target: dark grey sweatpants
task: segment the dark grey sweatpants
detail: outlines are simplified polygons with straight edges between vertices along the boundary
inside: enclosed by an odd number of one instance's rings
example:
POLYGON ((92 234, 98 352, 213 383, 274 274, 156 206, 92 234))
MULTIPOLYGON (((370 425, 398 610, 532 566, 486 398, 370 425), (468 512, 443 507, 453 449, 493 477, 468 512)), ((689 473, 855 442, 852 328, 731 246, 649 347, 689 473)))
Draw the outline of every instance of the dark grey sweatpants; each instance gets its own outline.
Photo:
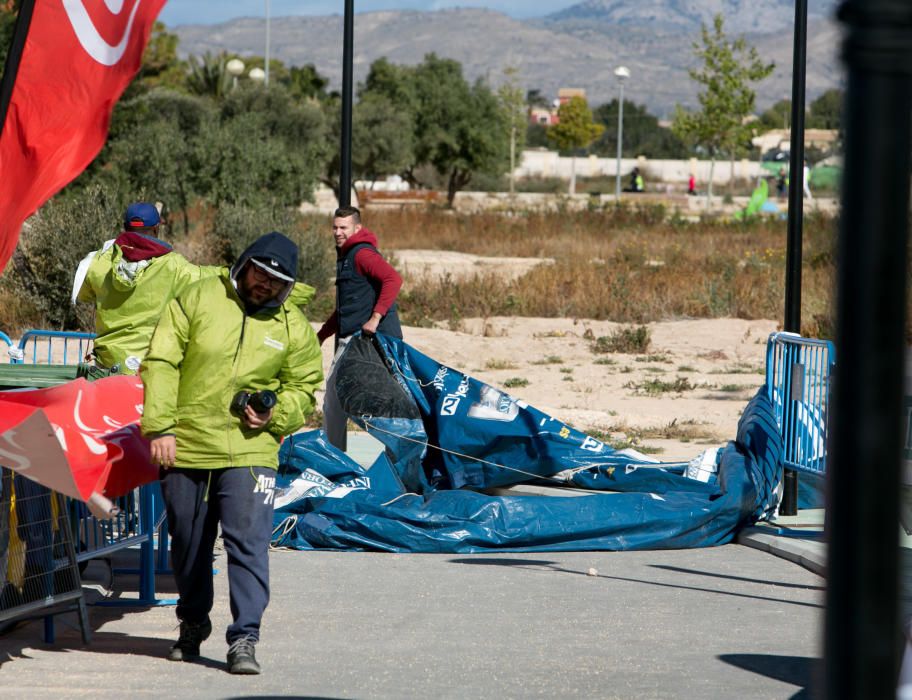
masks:
POLYGON ((214 545, 220 523, 226 552, 230 606, 233 622, 225 631, 228 644, 248 634, 258 640, 261 619, 269 600, 269 578, 268 555, 271 533, 276 470, 264 467, 229 467, 215 470, 173 468, 161 471, 161 488, 166 507, 171 541, 171 561, 179 593, 177 616, 182 620, 198 624, 206 619, 213 605, 213 583, 212 562, 214 545))

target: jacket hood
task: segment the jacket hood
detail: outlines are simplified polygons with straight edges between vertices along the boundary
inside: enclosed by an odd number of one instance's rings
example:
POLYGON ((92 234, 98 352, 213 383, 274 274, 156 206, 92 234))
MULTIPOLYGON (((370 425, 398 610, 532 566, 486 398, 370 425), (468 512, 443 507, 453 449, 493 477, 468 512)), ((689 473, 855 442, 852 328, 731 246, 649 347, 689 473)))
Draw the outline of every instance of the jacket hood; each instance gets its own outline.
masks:
POLYGON ((134 289, 143 275, 144 270, 151 265, 154 261, 163 257, 161 256, 131 261, 125 256, 124 251, 120 246, 116 245, 112 249, 111 261, 112 283, 113 287, 122 292, 128 292, 134 289))
POLYGON ((271 268, 278 276, 290 279, 277 297, 263 305, 264 308, 271 308, 280 306, 289 296, 294 286, 297 268, 298 256, 298 247, 282 233, 274 231, 260 237, 245 250, 231 268, 229 276, 236 290, 240 293, 238 286, 238 276, 250 260, 255 258, 264 267, 271 268))
POLYGON ((371 231, 363 227, 362 227, 360 231, 352 236, 344 243, 342 247, 338 249, 339 255, 343 256, 355 245, 366 243, 378 248, 378 241, 376 235, 371 231))
POLYGON ((172 251, 172 246, 168 243, 146 233, 131 231, 124 231, 113 241, 121 250, 125 259, 130 262, 134 262, 153 258, 168 254, 172 251))

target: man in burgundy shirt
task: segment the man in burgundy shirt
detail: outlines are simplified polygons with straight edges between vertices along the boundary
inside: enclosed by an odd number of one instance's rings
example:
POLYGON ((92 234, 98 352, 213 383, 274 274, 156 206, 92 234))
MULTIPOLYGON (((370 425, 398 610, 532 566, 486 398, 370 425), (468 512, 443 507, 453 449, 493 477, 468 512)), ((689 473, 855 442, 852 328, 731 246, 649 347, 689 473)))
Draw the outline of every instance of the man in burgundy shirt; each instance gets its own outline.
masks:
POLYGON ((318 332, 319 343, 336 334, 338 342, 326 389, 323 407, 324 418, 323 426, 330 443, 342 450, 346 449, 347 416, 342 409, 335 388, 335 371, 338 360, 352 335, 359 331, 369 335, 377 332, 397 338, 403 338, 395 302, 402 283, 401 277, 384 259, 377 250, 377 236, 360 224, 360 210, 354 207, 341 207, 334 212, 333 233, 337 249, 336 308, 318 332))

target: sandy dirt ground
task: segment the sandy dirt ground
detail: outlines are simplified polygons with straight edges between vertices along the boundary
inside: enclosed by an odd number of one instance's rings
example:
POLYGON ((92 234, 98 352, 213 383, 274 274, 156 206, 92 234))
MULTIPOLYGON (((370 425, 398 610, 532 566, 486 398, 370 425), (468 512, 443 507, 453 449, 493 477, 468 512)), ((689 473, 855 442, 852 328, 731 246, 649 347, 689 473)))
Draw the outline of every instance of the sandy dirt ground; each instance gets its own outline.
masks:
MULTIPOLYGON (((454 329, 444 322, 433 328, 404 328, 405 341, 433 359, 498 388, 583 431, 608 435, 616 446, 645 446, 661 461, 690 459, 710 445, 720 445, 733 438, 744 406, 764 380, 766 340, 778 328, 775 320, 712 319, 678 320, 647 324, 651 340, 648 351, 635 354, 593 352, 595 341, 626 326, 622 324, 595 320, 494 317, 485 319, 464 319, 454 329)), ((407 285, 418 284, 429 276, 471 274, 480 270, 507 270, 506 274, 521 274, 542 261, 537 259, 480 258, 472 255, 411 250, 393 252, 407 285)), ((324 343, 325 370, 330 366, 332 343, 324 343)))
POLYGON ((424 278, 438 276, 444 271, 454 277, 467 276, 478 274, 496 273, 512 278, 519 277, 538 265, 552 263, 550 258, 508 257, 487 257, 452 251, 401 249, 393 252, 394 262, 404 281, 404 285, 417 284, 424 278))

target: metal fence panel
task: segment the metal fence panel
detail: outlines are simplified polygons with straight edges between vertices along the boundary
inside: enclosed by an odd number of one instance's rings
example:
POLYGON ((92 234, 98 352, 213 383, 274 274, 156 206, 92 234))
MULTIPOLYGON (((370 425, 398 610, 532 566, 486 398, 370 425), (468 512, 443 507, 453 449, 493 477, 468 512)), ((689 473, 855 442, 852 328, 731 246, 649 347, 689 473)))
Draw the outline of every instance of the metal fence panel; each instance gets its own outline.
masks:
POLYGON ((804 338, 796 334, 781 332, 771 334, 768 340, 766 366, 766 385, 783 438, 785 466, 797 470, 821 474, 826 472, 829 400, 835 365, 835 349, 831 341, 804 338))
MULTIPOLYGON (((77 609, 84 642, 89 642, 90 632, 73 540, 64 497, 7 469, 0 468, 0 622, 26 617, 64 606, 77 609)), ((47 642, 53 641, 53 628, 46 625, 47 642)))
MULTIPOLYGON (((84 562, 94 558, 107 557, 117 551, 139 546, 139 569, 129 571, 119 570, 114 573, 139 573, 139 596, 137 600, 118 600, 114 604, 137 605, 175 605, 175 600, 157 600, 155 596, 155 575, 156 571, 155 544, 158 533, 159 558, 159 571, 166 570, 167 554, 167 537, 158 483, 152 483, 116 500, 120 513, 110 520, 101 520, 92 516, 81 502, 65 499, 69 522, 74 535, 73 544, 77 561, 84 562)), ((71 370, 76 374, 47 377, 49 382, 41 383, 41 376, 31 386, 48 386, 80 376, 92 379, 104 376, 106 372, 95 373, 90 366, 84 363, 94 345, 94 333, 41 330, 33 329, 26 332, 18 342, 17 364, 34 366, 35 371, 49 372, 71 370)), ((4 380, 0 374, 0 386, 4 380)))
POLYGON ((40 330, 34 329, 25 332, 20 339, 12 360, 13 363, 74 365, 87 361, 93 349, 95 334, 86 332, 40 330))

